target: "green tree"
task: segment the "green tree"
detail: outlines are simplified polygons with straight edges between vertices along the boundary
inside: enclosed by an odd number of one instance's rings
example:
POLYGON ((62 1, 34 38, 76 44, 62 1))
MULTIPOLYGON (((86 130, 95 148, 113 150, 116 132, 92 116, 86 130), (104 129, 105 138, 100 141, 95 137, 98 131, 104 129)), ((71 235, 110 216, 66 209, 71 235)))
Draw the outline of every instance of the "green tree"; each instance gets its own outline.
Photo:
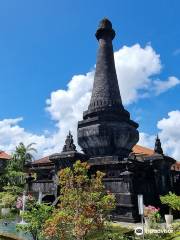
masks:
POLYGON ((26 222, 26 224, 17 224, 16 229, 22 231, 26 233, 30 233, 33 239, 34 240, 39 240, 41 235, 43 225, 47 219, 49 219, 53 211, 53 207, 46 204, 39 204, 35 203, 37 204, 33 204, 29 210, 25 211, 22 215, 24 219, 26 222))
POLYGON ((51 218, 46 223, 44 229, 44 234, 52 239, 63 239, 61 240, 71 239, 70 236, 78 240, 84 239, 84 238, 90 231, 102 229, 107 216, 110 210, 112 210, 115 206, 115 197, 110 193, 106 192, 103 183, 103 179, 104 173, 97 171, 96 176, 89 176, 89 165, 86 163, 82 163, 78 161, 73 165, 73 169, 69 168, 61 170, 59 175, 60 179, 60 204, 58 210, 56 210, 51 218))
POLYGON ((180 211, 180 196, 177 196, 175 193, 169 192, 169 194, 162 196, 160 196, 161 203, 166 205, 169 206, 169 212, 171 215, 172 209, 174 210, 176 210, 180 211))
POLYGON ((25 181, 25 175, 26 175, 24 171, 25 165, 26 164, 32 161, 33 157, 32 152, 36 152, 36 149, 32 146, 36 143, 32 143, 26 146, 21 142, 16 148, 11 160, 9 162, 8 167, 7 165, 6 175, 8 183, 8 185, 13 186, 15 186, 24 187, 25 181))
POLYGON ((9 192, 10 193, 16 196, 23 192, 25 181, 26 174, 24 170, 25 166, 25 164, 30 162, 33 158, 32 152, 36 152, 36 149, 32 146, 36 143, 32 143, 26 146, 21 142, 16 148, 15 152, 12 155, 12 159, 8 161, 8 163, 4 173, 0 178, 1 187, 1 191, 9 192))
POLYGON ((0 200, 3 207, 7 208, 11 208, 15 202, 16 199, 14 195, 8 192, 1 192, 0 195, 0 200))
POLYGON ((33 158, 33 153, 37 152, 33 145, 35 145, 35 143, 30 143, 29 145, 25 146, 24 143, 21 142, 16 148, 16 149, 12 157, 12 159, 9 163, 8 166, 9 170, 19 171, 23 171, 26 164, 32 162, 33 158))

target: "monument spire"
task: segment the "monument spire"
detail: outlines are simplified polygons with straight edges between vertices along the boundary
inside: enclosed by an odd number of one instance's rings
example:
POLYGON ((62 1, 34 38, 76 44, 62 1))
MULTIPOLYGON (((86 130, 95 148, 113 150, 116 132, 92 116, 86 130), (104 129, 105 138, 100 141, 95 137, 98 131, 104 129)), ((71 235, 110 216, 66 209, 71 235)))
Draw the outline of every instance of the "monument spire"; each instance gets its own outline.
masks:
POLYGON ((96 68, 93 88, 92 95, 88 110, 92 111, 98 108, 102 108, 113 107, 123 108, 119 89, 117 77, 115 68, 114 55, 113 49, 112 42, 115 36, 115 32, 112 28, 112 24, 109 20, 105 18, 100 23, 99 27, 96 32, 95 36, 99 42, 99 47, 97 57, 96 68))
POLYGON ((128 156, 132 149, 132 148, 137 142, 139 138, 139 134, 137 130, 138 124, 130 119, 130 115, 128 111, 124 109, 121 99, 115 67, 113 48, 112 41, 115 36, 115 31, 113 30, 111 22, 107 19, 103 19, 100 23, 95 35, 99 43, 99 47, 97 57, 96 69, 94 79, 94 83, 90 103, 87 111, 84 111, 83 116, 83 120, 78 122, 78 143, 84 152, 90 157, 118 156, 121 159, 128 156))

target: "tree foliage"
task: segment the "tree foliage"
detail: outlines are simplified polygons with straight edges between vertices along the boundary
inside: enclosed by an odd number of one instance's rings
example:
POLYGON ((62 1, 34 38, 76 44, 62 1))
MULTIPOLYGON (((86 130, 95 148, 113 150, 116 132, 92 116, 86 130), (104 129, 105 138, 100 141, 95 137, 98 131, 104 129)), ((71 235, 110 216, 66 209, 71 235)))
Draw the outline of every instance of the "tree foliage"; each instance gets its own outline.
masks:
POLYGON ((33 156, 32 152, 36 152, 36 149, 32 146, 36 143, 32 143, 26 146, 21 142, 16 148, 16 149, 12 157, 12 159, 9 163, 8 165, 8 169, 16 171, 24 171, 24 168, 25 164, 32 162, 33 156))
POLYGON ((171 209, 180 211, 180 196, 177 196, 175 193, 169 192, 170 193, 164 196, 160 196, 160 201, 161 199, 162 204, 164 204, 168 206, 169 206, 171 212, 171 209))
POLYGON ((2 205, 4 208, 8 208, 12 207, 15 202, 16 198, 12 193, 8 192, 1 192, 0 195, 0 201, 2 205))
POLYGON ((25 166, 25 164, 29 163, 33 158, 32 152, 36 152, 36 149, 32 146, 36 143, 32 143, 26 146, 22 143, 20 143, 16 148, 15 152, 12 154, 12 158, 13 159, 9 160, 3 175, 0 178, 1 190, 3 191, 5 190, 17 195, 21 192, 23 191, 24 187, 26 174, 24 170, 25 166))
POLYGON ((31 207, 22 214, 23 217, 26 222, 26 224, 18 224, 17 226, 17 230, 20 230, 26 233, 30 233, 33 239, 33 240, 37 240, 40 239, 42 229, 43 225, 47 219, 49 219, 53 211, 53 207, 46 204, 33 204, 31 207))
POLYGON ((97 229, 102 229, 106 218, 109 211, 115 207, 115 197, 111 194, 106 192, 103 183, 103 179, 104 173, 97 171, 96 175, 90 177, 88 172, 89 168, 89 164, 78 161, 74 164, 73 169, 69 168, 64 169, 60 171, 59 177, 60 181, 60 203, 57 210, 53 214, 53 215, 46 223, 44 229, 44 234, 52 239, 60 239, 62 240, 71 239, 70 236, 75 238, 79 240, 83 239, 90 231, 97 229))
POLYGON ((12 159, 8 161, 8 163, 5 169, 3 174, 0 176, 0 180, 1 196, 2 196, 1 201, 2 205, 10 207, 12 207, 15 202, 17 198, 24 190, 24 188, 26 180, 26 174, 24 170, 25 164, 30 161, 31 161, 33 157, 32 152, 35 151, 33 152, 37 151, 33 148, 34 143, 32 143, 26 146, 22 143, 20 143, 16 148, 15 152, 12 155, 12 159))

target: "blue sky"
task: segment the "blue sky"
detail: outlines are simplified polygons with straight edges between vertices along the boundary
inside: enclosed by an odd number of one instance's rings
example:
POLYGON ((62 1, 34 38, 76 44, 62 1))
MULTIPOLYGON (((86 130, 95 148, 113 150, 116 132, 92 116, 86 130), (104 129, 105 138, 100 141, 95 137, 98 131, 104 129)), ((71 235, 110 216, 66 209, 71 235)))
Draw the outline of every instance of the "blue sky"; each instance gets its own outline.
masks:
MULTIPOLYGON (((51 93, 59 89, 67 89, 67 85, 74 75, 81 74, 85 74, 91 71, 96 61, 97 42, 94 36, 99 21, 104 17, 108 17, 112 22, 117 34, 114 42, 114 50, 117 51, 125 45, 130 47, 138 43, 143 49, 149 43, 153 49, 160 57, 162 70, 159 74, 152 74, 152 79, 167 80, 169 76, 175 76, 178 80, 180 77, 180 31, 179 27, 180 17, 179 11, 180 7, 180 2, 177 0, 161 0, 157 1, 131 0, 85 0, 60 0, 37 0, 26 1, 22 0, 0 1, 0 84, 1 88, 0 101, 0 121, 7 119, 14 119, 19 117, 23 117, 23 121, 18 124, 28 132, 34 134, 43 134, 45 130, 52 134, 56 131, 57 121, 52 120, 52 114, 45 110, 46 106, 46 100, 50 98, 51 93)), ((157 122, 164 118, 168 118, 168 113, 172 111, 180 111, 179 101, 180 85, 178 84, 159 95, 149 92, 151 96, 136 100, 126 106, 131 113, 133 119, 138 119, 140 126, 139 130, 153 136, 158 132, 157 127, 157 122)), ((0 141, 0 146, 7 148, 0 141)))

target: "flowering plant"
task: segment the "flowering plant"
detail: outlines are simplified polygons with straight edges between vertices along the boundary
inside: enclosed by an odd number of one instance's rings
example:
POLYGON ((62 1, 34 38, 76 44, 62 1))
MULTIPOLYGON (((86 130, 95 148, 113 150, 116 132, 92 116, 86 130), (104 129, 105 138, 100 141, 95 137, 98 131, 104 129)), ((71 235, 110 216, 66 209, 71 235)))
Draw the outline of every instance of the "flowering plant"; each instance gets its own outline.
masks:
POLYGON ((148 218, 150 220, 151 226, 153 226, 158 222, 159 222, 161 217, 159 211, 160 209, 150 205, 149 206, 145 206, 144 209, 144 216, 148 218))
POLYGON ((23 205, 22 197, 20 195, 17 199, 16 206, 17 209, 22 209, 23 205))
MULTIPOLYGON (((16 204, 16 208, 22 210, 23 208, 23 196, 19 196, 17 199, 16 204)), ((27 207, 29 204, 33 203, 34 199, 32 195, 30 194, 28 194, 25 198, 25 202, 27 207)))

